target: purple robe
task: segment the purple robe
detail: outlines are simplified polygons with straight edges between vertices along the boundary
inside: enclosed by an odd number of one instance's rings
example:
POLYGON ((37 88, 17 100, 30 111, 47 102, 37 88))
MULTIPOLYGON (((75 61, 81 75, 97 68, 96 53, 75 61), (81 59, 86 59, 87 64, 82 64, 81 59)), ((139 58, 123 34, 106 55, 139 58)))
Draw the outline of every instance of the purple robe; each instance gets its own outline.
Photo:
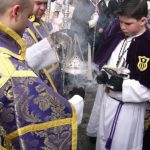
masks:
MULTIPOLYGON (((24 59, 20 54, 22 54, 22 48, 20 42, 24 43, 19 35, 11 34, 12 38, 2 31, 1 30, 0 37, 0 74, 0 129, 4 131, 4 135, 0 134, 0 138, 2 139, 0 144, 8 149, 23 150, 40 150, 44 149, 61 150, 76 150, 76 137, 77 123, 76 116, 74 110, 68 102, 68 101, 58 94, 56 93, 49 87, 39 78, 35 74, 28 66, 24 59), (14 41, 16 35, 18 36, 14 41)), ((4 29, 6 27, 0 25, 0 30, 4 29)), ((9 34, 12 32, 7 29, 9 34)))
MULTIPOLYGON (((37 19, 33 19, 31 22, 31 19, 28 23, 28 28, 30 29, 37 40, 37 42, 42 40, 43 38, 47 37, 48 33, 49 35, 48 29, 45 23, 40 19, 36 20, 37 19), (33 25, 38 23, 39 25, 35 27, 35 26, 33 25)), ((63 79, 60 66, 58 66, 53 72, 49 74, 51 77, 53 81, 54 85, 56 88, 58 93, 62 95, 63 95, 63 79)), ((43 71, 42 69, 39 73, 40 73, 40 76, 43 81, 48 85, 52 87, 52 86, 49 80, 48 79, 48 78, 43 71)), ((28 36, 32 38, 32 40, 34 40, 32 35, 26 30, 26 32, 24 34, 25 40, 26 38, 26 36, 28 36)), ((33 44, 36 42, 35 40, 33 44)))

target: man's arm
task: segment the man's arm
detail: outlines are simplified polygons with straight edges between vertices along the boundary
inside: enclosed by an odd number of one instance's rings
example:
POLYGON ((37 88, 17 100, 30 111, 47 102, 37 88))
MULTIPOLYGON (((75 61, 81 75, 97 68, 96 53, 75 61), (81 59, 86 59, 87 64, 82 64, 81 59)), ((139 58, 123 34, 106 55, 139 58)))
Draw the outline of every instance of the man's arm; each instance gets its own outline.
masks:
POLYGON ((47 38, 44 38, 44 39, 28 48, 27 47, 26 54, 26 60, 29 66, 34 69, 38 71, 39 70, 49 66, 54 63, 58 62, 59 60, 58 54, 57 53, 55 49, 53 49, 53 47, 50 42, 47 38))

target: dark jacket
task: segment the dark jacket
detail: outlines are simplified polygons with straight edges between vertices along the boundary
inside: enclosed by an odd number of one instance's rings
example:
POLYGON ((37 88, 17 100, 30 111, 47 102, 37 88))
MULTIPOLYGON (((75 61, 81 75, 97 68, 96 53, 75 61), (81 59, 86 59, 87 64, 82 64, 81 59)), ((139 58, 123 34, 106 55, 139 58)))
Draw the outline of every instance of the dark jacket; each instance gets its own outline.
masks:
MULTIPOLYGON (((148 30, 146 30, 143 34, 137 37, 132 39, 132 41, 128 49, 127 55, 127 59, 126 61, 128 65, 131 72, 130 74, 130 78, 138 81, 145 86, 149 88, 150 88, 150 48, 150 31, 148 30)), ((112 53, 121 40, 125 38, 124 34, 120 31, 119 33, 113 34, 104 42, 102 47, 99 50, 99 54, 95 60, 95 63, 99 65, 100 69, 104 64, 106 64, 112 53)))

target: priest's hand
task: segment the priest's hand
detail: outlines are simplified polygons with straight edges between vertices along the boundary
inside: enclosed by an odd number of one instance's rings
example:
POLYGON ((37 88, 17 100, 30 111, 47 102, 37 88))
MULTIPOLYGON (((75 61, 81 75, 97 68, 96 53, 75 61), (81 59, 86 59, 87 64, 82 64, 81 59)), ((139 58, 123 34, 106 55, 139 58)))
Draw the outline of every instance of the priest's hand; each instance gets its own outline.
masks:
POLYGON ((108 79, 107 83, 107 87, 113 91, 118 91, 119 92, 120 91, 121 93, 122 89, 123 79, 121 76, 116 76, 118 75, 114 76, 113 75, 109 78, 111 79, 108 79))
POLYGON ((104 71, 100 71, 99 75, 96 77, 97 83, 100 84, 106 84, 108 79, 108 76, 106 72, 104 71))
POLYGON ((78 95, 82 97, 84 100, 85 96, 85 90, 81 87, 73 87, 73 88, 69 93, 69 94, 72 98, 74 95, 78 95))

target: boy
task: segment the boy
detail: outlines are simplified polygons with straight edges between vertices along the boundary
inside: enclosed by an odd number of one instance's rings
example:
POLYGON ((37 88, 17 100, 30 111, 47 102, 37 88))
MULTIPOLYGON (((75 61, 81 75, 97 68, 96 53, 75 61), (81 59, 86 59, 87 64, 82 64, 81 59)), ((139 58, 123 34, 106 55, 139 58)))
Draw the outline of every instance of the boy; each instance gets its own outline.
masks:
POLYGON ((118 12, 121 30, 117 32, 108 38, 104 43, 100 50, 101 52, 97 64, 99 64, 101 70, 100 74, 97 78, 98 83, 100 84, 97 91, 97 95, 87 129, 87 134, 90 136, 97 136, 96 146, 96 150, 137 150, 141 150, 142 147, 144 124, 145 107, 146 101, 148 101, 150 97, 150 61, 150 51, 149 53, 150 45, 150 32, 146 30, 145 25, 147 21, 147 12, 148 14, 147 4, 145 0, 126 0, 121 3, 118 12))

